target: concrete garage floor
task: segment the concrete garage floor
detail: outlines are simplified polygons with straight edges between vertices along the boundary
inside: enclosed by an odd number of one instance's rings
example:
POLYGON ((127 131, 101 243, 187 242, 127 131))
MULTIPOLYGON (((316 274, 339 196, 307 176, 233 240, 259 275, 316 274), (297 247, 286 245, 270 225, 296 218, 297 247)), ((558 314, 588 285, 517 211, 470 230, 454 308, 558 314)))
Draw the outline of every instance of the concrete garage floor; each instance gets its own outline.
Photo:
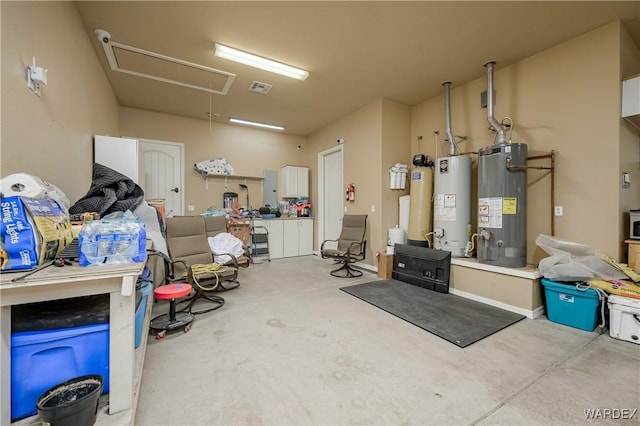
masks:
MULTIPOLYGON (((640 424, 640 391, 640 345, 612 339, 605 333, 587 332, 547 321, 546 317, 524 320, 463 349, 339 290, 341 286, 377 280, 375 273, 367 272, 359 279, 340 279, 329 276, 333 263, 314 256, 273 260, 240 271, 241 288, 220 294, 227 300, 221 309, 197 317, 190 332, 169 334, 162 342, 149 337, 135 422, 136 425, 321 425, 479 424, 538 425, 565 424, 640 424), (588 420, 584 410, 597 410, 600 419, 588 420)), ((168 308, 166 302, 155 303, 153 315, 164 313, 168 308)))

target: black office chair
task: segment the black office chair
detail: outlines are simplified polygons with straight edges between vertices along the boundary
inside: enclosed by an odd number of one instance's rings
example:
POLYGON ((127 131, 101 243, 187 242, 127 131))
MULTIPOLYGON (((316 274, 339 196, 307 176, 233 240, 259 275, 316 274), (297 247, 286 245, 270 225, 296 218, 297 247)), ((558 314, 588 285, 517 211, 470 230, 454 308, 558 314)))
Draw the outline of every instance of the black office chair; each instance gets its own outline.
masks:
POLYGON ((363 272, 353 267, 352 264, 365 259, 366 245, 365 235, 367 215, 344 215, 342 225, 341 234, 337 240, 324 240, 321 246, 321 257, 334 259, 336 263, 341 263, 342 266, 330 272, 331 276, 349 278, 362 276, 363 272), (329 242, 337 242, 337 248, 330 248, 324 246, 329 242))

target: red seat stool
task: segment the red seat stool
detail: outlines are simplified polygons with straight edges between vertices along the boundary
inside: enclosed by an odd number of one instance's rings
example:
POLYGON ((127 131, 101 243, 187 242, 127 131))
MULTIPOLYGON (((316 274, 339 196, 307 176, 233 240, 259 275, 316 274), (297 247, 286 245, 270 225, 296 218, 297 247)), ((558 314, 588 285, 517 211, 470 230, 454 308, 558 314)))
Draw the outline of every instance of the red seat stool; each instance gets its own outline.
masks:
POLYGON ((150 322, 150 329, 159 331, 156 335, 156 339, 161 339, 165 337, 166 333, 178 329, 182 329, 188 333, 191 324, 195 317, 189 312, 176 312, 176 299, 189 295, 193 287, 190 284, 182 283, 160 286, 154 290, 154 297, 159 300, 170 300, 170 310, 168 314, 164 314, 153 318, 150 322))

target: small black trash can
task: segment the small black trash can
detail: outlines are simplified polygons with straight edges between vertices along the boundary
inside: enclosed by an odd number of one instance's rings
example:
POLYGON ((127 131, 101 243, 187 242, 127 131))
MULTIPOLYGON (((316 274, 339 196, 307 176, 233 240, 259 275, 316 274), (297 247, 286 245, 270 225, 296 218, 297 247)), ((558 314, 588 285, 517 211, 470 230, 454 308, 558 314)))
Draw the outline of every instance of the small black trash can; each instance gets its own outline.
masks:
POLYGON ((52 426, 90 426, 95 424, 98 406, 98 400, 102 392, 103 384, 103 377, 99 375, 85 375, 67 381, 51 388, 45 392, 39 397, 36 405, 38 413, 42 421, 47 422, 52 426))

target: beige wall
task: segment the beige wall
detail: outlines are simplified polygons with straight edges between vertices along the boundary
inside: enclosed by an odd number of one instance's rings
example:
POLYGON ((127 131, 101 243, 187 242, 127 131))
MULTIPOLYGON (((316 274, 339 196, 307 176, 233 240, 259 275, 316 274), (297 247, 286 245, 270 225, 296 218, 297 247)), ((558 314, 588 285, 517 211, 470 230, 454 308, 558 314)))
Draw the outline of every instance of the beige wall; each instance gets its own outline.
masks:
MULTIPOLYGON (((308 163, 312 165, 312 187, 317 189, 317 154, 334 146, 337 138, 344 138, 343 153, 343 178, 345 187, 351 183, 356 185, 356 199, 354 203, 344 202, 347 214, 367 214, 367 250, 365 263, 376 265, 375 252, 384 252, 387 244, 388 229, 398 223, 398 197, 408 191, 393 191, 389 189, 389 181, 388 168, 399 162, 407 164, 409 159, 410 107, 385 99, 376 99, 364 107, 324 128, 309 137, 309 141, 311 156, 308 163)), ((317 193, 312 201, 317 204, 317 193)), ((318 241, 316 226, 315 240, 318 241)))
MULTIPOLYGON (((506 116, 514 118, 513 141, 527 143, 530 155, 556 150, 556 205, 564 206, 564 216, 556 218, 556 236, 590 245, 616 258, 621 258, 621 225, 620 175, 621 149, 619 141, 620 115, 620 24, 615 22, 504 68, 497 64, 494 77, 495 99, 495 116, 499 120, 506 116)), ((481 147, 493 144, 494 136, 488 129, 487 110, 480 107, 480 93, 486 90, 486 76, 463 85, 452 85, 452 126, 454 134, 468 136, 469 140, 461 145, 463 150, 477 151, 481 147)), ((527 239, 527 261, 535 264, 544 254, 534 243, 539 233, 550 234, 550 179, 547 172, 534 170, 528 172, 527 239)), ((435 155, 435 145, 432 135, 434 130, 440 130, 441 140, 444 133, 444 102, 442 96, 422 103, 412 108, 412 152, 417 153, 417 138, 423 135, 422 148, 424 153, 435 155)), ((640 197, 636 189, 625 193, 629 205, 640 205, 640 197)), ((638 174, 638 161, 636 155, 630 165, 638 174)), ((627 154, 635 149, 632 140, 625 149, 627 154)), ((544 160, 529 165, 549 165, 544 160)), ((478 208, 474 201, 472 209, 478 208)))
MULTIPOLYGON (((372 214, 371 205, 380 205, 379 184, 379 165, 381 161, 381 110, 382 100, 378 99, 347 116, 325 127, 308 138, 310 153, 309 163, 311 167, 311 185, 314 189, 318 187, 317 172, 317 154, 335 146, 338 138, 344 138, 343 151, 343 180, 345 187, 352 182, 356 188, 356 198, 354 203, 344 202, 348 214, 367 214, 367 244, 366 262, 372 264, 374 248, 380 245, 379 231, 380 227, 379 210, 372 214)), ((312 204, 318 204, 318 196, 315 192, 312 196, 312 204)), ((314 230, 316 243, 317 241, 317 225, 314 230)))
MULTIPOLYGON (((206 182, 200 174, 192 168, 194 163, 220 157, 227 159, 234 169, 236 175, 262 177, 264 170, 274 170, 280 174, 280 167, 284 165, 297 165, 306 166, 308 149, 306 138, 232 125, 213 123, 207 121, 129 108, 120 108, 121 136, 129 136, 137 138, 183 143, 185 148, 185 205, 195 205, 195 214, 199 214, 212 206, 222 208, 223 193, 226 191, 238 193, 240 202, 246 205, 246 192, 238 187, 246 182, 242 179, 227 179, 227 189, 223 178, 208 178, 206 182)), ((249 188, 249 200, 253 208, 262 207, 262 182, 258 180, 247 180, 246 184, 249 188)))
POLYGON ((399 197, 409 194, 409 180, 406 181, 406 190, 390 190, 389 169, 397 163, 411 165, 410 135, 411 127, 411 109, 407 106, 384 98, 382 105, 382 152, 380 168, 381 212, 381 245, 375 249, 384 253, 388 238, 388 229, 399 225, 399 197))
POLYGON ((67 2, 5 2, 0 3, 2 42, 2 117, 0 171, 1 176, 22 172, 38 176, 57 186, 66 193, 72 203, 85 194, 91 182, 93 150, 92 135, 118 132, 118 105, 74 4, 67 2), (48 85, 43 86, 40 98, 27 88, 26 67, 32 63, 32 56, 36 56, 36 65, 48 69, 48 85))

